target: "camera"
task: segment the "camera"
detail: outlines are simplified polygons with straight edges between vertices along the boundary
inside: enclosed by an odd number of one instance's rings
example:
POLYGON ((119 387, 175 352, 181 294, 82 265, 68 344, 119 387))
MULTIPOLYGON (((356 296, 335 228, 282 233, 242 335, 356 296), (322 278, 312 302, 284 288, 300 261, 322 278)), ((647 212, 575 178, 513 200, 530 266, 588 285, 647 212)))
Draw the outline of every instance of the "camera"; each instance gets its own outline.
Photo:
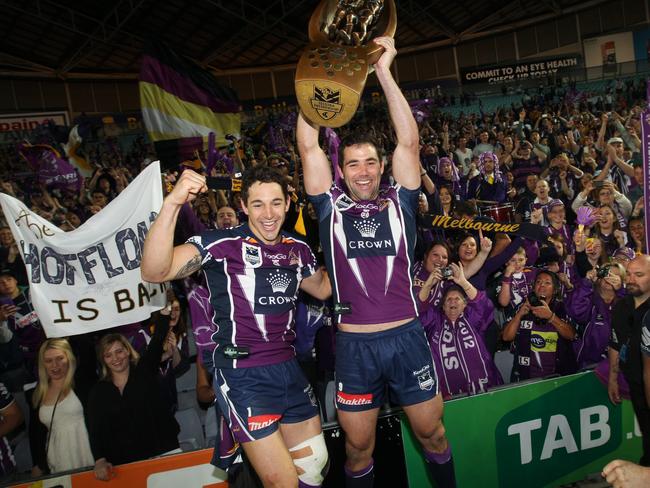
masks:
POLYGON ((598 279, 602 279, 608 276, 609 274, 610 266, 601 266, 596 269, 596 275, 598 279))
POLYGON ((443 279, 447 280, 451 279, 453 275, 453 271, 451 267, 447 266, 448 267, 441 268, 440 271, 443 279))
POLYGON ((528 301, 530 305, 534 307, 541 306, 542 302, 540 298, 535 292, 531 292, 528 297, 528 301))

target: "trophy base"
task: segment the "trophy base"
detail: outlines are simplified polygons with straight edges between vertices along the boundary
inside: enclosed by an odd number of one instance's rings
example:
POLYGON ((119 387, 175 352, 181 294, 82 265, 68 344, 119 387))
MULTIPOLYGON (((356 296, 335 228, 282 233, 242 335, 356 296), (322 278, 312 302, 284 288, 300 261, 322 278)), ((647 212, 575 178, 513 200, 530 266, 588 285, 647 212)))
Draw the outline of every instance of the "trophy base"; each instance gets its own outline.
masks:
POLYGON ((335 128, 345 125, 352 119, 357 110, 371 64, 375 59, 369 59, 368 47, 342 46, 322 41, 310 43, 301 57, 296 69, 295 88, 298 103, 305 117, 317 125, 335 128))

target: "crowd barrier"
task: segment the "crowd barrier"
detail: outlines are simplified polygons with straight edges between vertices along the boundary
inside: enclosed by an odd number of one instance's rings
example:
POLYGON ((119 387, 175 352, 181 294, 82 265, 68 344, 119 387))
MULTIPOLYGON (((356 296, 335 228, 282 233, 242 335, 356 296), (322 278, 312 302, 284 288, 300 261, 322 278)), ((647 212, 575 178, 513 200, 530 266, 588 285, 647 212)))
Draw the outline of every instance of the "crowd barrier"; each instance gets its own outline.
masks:
MULTIPOLYGON (((589 474, 600 472, 605 464, 615 458, 638 460, 641 452, 641 436, 629 400, 617 406, 610 403, 605 389, 592 371, 573 375, 508 386, 481 395, 451 400, 445 403, 444 421, 453 452, 459 487, 554 487, 582 479, 589 474)), ((211 448, 120 466, 115 469, 116 477, 108 483, 97 481, 91 471, 70 474, 13 486, 19 488, 164 488, 179 487, 218 488, 227 487, 225 473, 209 465, 211 448)), ((404 486, 423 488, 432 486, 417 444, 401 411, 387 413, 380 418, 375 459, 377 488, 404 486)), ((344 455, 343 435, 337 423, 329 423, 324 429, 332 464, 323 488, 342 486, 344 455)))

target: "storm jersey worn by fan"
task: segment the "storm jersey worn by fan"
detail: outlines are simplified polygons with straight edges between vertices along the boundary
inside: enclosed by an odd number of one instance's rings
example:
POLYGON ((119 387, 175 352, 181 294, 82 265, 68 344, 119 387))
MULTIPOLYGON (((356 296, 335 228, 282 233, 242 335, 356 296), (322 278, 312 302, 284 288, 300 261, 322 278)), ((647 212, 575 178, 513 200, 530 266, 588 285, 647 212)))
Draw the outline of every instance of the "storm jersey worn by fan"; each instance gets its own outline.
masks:
POLYGON ((333 282, 334 310, 337 322, 352 324, 378 324, 417 317, 417 307, 412 291, 411 270, 416 233, 415 226, 415 212, 419 192, 406 189, 402 187, 382 185, 377 198, 371 201, 353 201, 340 187, 333 185, 328 193, 309 197, 319 216, 321 242, 330 276, 333 282))
POLYGON ((214 355, 214 366, 218 368, 238 368, 276 364, 293 358, 295 354, 293 343, 295 339, 294 323, 296 299, 301 280, 310 276, 316 271, 316 260, 308 245, 283 232, 279 243, 274 245, 264 244, 255 237, 247 223, 235 228, 211 231, 192 237, 187 241, 197 247, 202 257, 202 266, 210 292, 210 301, 215 311, 213 319, 217 329, 212 338, 216 344, 214 355))

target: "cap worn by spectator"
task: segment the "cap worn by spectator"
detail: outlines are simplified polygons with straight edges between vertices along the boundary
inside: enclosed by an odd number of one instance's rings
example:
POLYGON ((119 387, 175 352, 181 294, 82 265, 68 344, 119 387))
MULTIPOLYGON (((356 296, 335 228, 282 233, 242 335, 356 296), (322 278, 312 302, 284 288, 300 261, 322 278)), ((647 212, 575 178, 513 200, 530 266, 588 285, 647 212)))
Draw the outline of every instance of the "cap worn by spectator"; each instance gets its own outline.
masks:
POLYGON ((610 144, 620 143, 623 144, 623 139, 620 137, 613 137, 609 139, 607 143, 610 144))
POLYGON ((552 199, 549 203, 547 207, 548 211, 551 211, 553 208, 558 207, 564 207, 564 203, 561 200, 557 199, 552 199))
POLYGON ((15 278, 15 274, 13 270, 9 268, 3 268, 5 269, 0 269, 0 277, 8 276, 14 278, 15 278))
POLYGON ((635 254, 634 250, 628 247, 619 247, 615 252, 613 256, 614 259, 619 258, 628 259, 626 260, 631 260, 635 258, 635 254))

